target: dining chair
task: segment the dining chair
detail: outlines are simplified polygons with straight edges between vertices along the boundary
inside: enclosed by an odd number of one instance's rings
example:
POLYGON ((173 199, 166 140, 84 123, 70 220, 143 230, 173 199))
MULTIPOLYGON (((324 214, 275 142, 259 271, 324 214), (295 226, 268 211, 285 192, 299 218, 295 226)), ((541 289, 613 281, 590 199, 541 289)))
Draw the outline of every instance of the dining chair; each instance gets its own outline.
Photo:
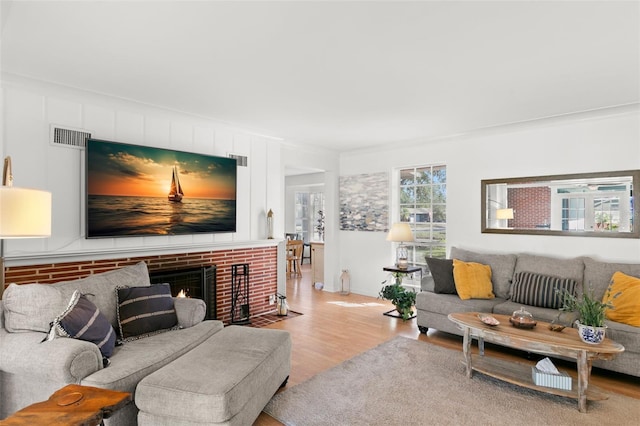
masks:
POLYGON ((302 276, 301 265, 301 260, 303 252, 304 246, 303 240, 291 240, 287 242, 286 252, 287 254, 287 274, 289 278, 293 274, 300 277, 302 276))

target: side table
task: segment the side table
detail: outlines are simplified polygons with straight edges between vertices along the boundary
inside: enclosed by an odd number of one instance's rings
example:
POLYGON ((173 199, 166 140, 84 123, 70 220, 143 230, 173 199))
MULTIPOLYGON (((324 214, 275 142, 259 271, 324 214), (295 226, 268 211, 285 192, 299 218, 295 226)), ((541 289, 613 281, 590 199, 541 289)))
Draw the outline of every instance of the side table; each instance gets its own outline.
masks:
POLYGON ((47 401, 35 403, 22 409, 5 419, 0 421, 0 425, 7 426, 42 425, 55 426, 94 426, 102 424, 102 420, 109 417, 116 411, 131 401, 131 393, 106 389, 70 384, 53 393, 47 401))
MULTIPOLYGON (((383 271, 394 273, 398 273, 407 275, 412 274, 416 272, 420 272, 420 278, 422 278, 422 268, 418 266, 411 266, 411 265, 406 268, 398 268, 397 266, 393 266, 383 267, 383 271)), ((393 312, 397 312, 396 309, 393 309, 382 314, 384 315, 396 318, 402 318, 402 316, 398 314, 393 314, 393 312)), ((407 319, 412 319, 416 317, 415 313, 414 315, 407 319)))

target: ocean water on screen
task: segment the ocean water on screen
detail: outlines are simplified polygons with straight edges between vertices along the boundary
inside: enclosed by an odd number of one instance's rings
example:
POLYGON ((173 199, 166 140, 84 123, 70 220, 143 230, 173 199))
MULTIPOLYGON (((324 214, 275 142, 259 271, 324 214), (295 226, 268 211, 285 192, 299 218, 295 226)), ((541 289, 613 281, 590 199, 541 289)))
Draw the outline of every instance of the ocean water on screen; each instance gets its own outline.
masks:
POLYGON ((137 197, 88 195, 87 220, 88 226, 87 237, 130 236, 155 235, 178 235, 202 233, 229 232, 234 232, 236 227, 236 200, 223 200, 184 198, 181 203, 169 202, 166 197, 137 197))

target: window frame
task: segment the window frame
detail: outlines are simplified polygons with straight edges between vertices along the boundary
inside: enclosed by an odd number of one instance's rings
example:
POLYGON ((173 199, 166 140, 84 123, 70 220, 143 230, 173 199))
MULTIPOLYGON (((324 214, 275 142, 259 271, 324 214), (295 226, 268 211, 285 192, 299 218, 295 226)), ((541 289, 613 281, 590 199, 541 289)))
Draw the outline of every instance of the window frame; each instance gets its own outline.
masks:
MULTIPOLYGON (((447 228, 446 212, 447 200, 447 166, 444 162, 411 166, 406 166, 395 168, 393 182, 392 223, 399 222, 409 223, 416 240, 411 243, 405 243, 409 253, 409 263, 418 266, 422 266, 424 270, 428 269, 426 263, 425 256, 441 258, 446 258, 447 228), (420 171, 429 169, 429 182, 422 181, 418 178, 420 171), (406 184, 402 174, 405 173, 413 174, 414 178, 412 184, 406 184), (413 201, 409 203, 401 198, 408 192, 414 192, 413 201), (428 216, 428 221, 416 222, 415 218, 418 214, 428 216), (422 202, 415 194, 421 191, 429 202, 422 202), (439 169, 439 179, 433 180, 433 171, 439 169), (434 207, 438 207, 441 217, 436 218, 434 207), (415 210, 407 216, 406 208, 415 210), (428 194, 423 190, 428 187, 428 194), (435 188, 441 190, 436 194, 435 188), (424 238, 425 232, 427 232, 427 238, 424 238), (439 234, 441 238, 435 238, 439 234)), ((397 245, 393 245, 394 253, 397 245)))

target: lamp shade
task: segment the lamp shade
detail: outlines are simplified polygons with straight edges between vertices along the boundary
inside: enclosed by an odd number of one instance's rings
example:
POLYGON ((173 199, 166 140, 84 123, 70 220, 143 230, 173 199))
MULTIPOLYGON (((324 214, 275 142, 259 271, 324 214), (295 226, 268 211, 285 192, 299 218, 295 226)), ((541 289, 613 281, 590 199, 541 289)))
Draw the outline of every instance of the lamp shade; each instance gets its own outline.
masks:
POLYGON ((411 228, 408 223, 404 222, 394 223, 387 236, 386 240, 394 242, 414 242, 414 237, 411 228))
POLYGON ((505 208, 501 209, 496 210, 496 219, 513 219, 514 217, 514 212, 513 208, 505 208))
POLYGON ((0 189, 0 238, 4 239, 15 238, 28 238, 47 237, 51 235, 51 192, 24 188, 2 186, 0 189))

